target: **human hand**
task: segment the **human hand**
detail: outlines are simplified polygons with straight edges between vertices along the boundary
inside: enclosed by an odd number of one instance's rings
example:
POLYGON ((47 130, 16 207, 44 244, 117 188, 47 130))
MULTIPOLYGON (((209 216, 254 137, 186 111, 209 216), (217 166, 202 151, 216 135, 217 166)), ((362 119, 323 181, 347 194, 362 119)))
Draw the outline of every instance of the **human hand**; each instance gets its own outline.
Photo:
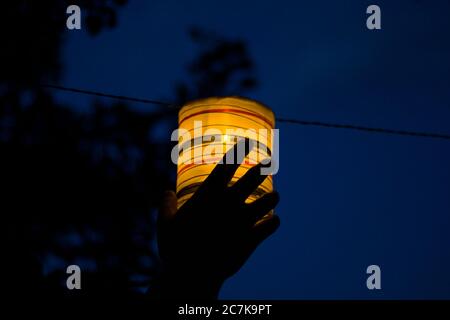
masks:
MULTIPOLYGON (((227 186, 243 159, 234 159, 233 164, 226 164, 226 155, 223 161, 219 163, 195 193, 181 208, 177 211, 177 197, 173 191, 167 192, 158 218, 157 234, 159 251, 163 264, 164 272, 162 285, 168 293, 160 295, 168 297, 181 297, 185 296, 201 298, 216 298, 219 290, 224 281, 239 270, 259 244, 276 230, 279 225, 279 218, 271 212, 280 199, 277 192, 268 193, 250 204, 245 203, 246 198, 268 177, 261 175, 261 163, 254 166, 240 179, 233 186, 227 186)), ((246 143, 246 156, 252 148, 251 141, 246 139, 237 144, 229 151, 238 154, 239 143, 246 143)))

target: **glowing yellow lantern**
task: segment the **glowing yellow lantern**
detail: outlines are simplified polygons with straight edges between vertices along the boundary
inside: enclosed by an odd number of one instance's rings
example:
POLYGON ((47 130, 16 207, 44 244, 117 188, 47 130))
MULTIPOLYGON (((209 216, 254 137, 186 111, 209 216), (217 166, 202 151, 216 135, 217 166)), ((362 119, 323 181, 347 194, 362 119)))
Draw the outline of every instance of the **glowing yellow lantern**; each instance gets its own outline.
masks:
MULTIPOLYGON (((242 163, 229 184, 231 185, 246 173, 248 169, 265 159, 270 158, 272 154, 272 138, 275 121, 273 112, 267 107, 256 101, 239 97, 213 97, 188 103, 179 111, 177 181, 178 208, 185 203, 194 193, 229 149, 241 138, 247 137, 254 142, 255 146, 242 163)), ((268 176, 255 192, 247 199, 248 203, 273 190, 273 176, 268 176)))

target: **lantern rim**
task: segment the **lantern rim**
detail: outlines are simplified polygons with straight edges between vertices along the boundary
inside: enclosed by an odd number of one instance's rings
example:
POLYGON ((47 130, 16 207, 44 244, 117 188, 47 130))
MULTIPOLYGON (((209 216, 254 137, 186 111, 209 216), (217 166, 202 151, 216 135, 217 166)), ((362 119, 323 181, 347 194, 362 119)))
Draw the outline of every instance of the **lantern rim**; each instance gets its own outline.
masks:
POLYGON ((275 125, 275 116, 273 110, 265 104, 257 100, 250 98, 234 95, 236 96, 214 96, 203 98, 195 99, 187 102, 183 104, 182 108, 178 112, 179 119, 182 118, 182 114, 187 108, 195 106, 203 103, 206 104, 208 103, 212 105, 218 104, 223 100, 228 99, 232 101, 245 101, 256 104, 256 105, 264 110, 269 113, 272 119, 274 127, 275 125))

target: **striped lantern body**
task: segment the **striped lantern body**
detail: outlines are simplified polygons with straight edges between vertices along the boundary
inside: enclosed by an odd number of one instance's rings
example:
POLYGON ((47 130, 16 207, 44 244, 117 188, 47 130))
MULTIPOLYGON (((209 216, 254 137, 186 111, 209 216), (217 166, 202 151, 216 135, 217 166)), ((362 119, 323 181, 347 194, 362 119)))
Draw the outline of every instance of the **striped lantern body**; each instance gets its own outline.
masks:
MULTIPOLYGON (((229 185, 231 185, 246 173, 248 169, 255 165, 262 160, 271 156, 272 144, 272 130, 275 124, 274 114, 269 108, 253 100, 239 97, 213 97, 192 102, 185 105, 179 112, 179 155, 177 169, 177 187, 178 207, 184 204, 194 193, 211 172, 227 151, 234 146, 236 142, 245 137, 253 140, 255 146, 237 170, 229 185)), ((273 177, 269 175, 259 187, 246 201, 248 203, 273 190, 273 177)))

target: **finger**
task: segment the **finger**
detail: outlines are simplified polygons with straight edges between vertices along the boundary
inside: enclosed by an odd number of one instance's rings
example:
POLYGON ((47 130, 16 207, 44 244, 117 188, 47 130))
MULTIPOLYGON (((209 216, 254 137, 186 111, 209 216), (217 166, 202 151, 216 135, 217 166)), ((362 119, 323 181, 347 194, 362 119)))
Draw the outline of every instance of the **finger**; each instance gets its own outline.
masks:
POLYGON ((263 195, 262 197, 247 205, 248 210, 246 212, 246 218, 249 222, 252 225, 269 213, 278 204, 279 200, 279 196, 278 192, 273 192, 263 195))
POLYGON ((163 200, 160 207, 158 219, 163 222, 171 220, 175 215, 177 211, 177 199, 176 195, 174 191, 169 190, 165 192, 163 200))
POLYGON ((245 261, 256 249, 260 244, 262 242, 277 230, 280 224, 280 220, 278 216, 270 214, 259 221, 252 229, 248 239, 243 245, 243 252, 242 250, 243 261, 245 261))
POLYGON ((258 163, 258 164, 249 169, 242 178, 239 179, 230 189, 230 196, 235 200, 239 202, 245 201, 257 188, 267 177, 267 175, 261 175, 261 169, 264 165, 262 163, 258 163))
POLYGON ((280 224, 280 218, 276 215, 272 214, 266 217, 265 217, 256 224, 252 230, 251 240, 252 244, 255 248, 263 241, 275 232, 278 228, 280 224))
POLYGON ((197 192, 197 196, 201 195, 208 192, 213 193, 218 191, 223 190, 227 187, 228 183, 232 178, 237 169, 240 165, 245 157, 251 150, 254 146, 254 142, 247 138, 245 138, 236 144, 227 152, 219 163, 215 167, 211 173, 202 184, 199 188, 197 192), (233 160, 231 164, 229 160, 233 160))

